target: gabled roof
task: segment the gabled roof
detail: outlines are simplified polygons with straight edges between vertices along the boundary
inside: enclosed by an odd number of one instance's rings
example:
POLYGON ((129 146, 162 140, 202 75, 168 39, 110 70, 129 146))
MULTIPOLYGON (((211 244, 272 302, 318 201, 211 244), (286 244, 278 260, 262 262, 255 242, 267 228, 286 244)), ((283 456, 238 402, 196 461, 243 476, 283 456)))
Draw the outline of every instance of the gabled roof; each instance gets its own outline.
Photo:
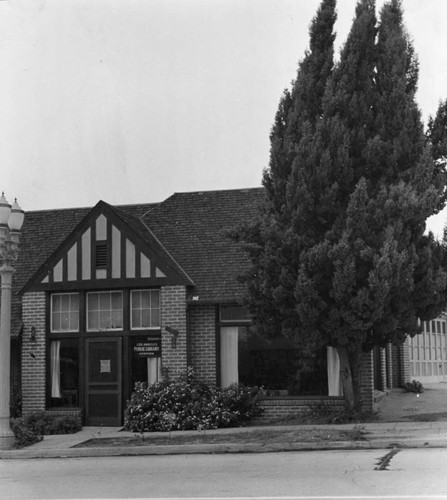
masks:
MULTIPOLYGON (((264 188, 176 193, 163 202, 109 207, 121 219, 152 248, 165 258, 166 262, 180 273, 191 287, 189 298, 195 296, 201 302, 232 302, 241 300, 245 288, 237 279, 251 264, 242 246, 228 237, 228 230, 242 223, 248 223, 256 219, 265 196, 264 188)), ((82 222, 93 208, 75 208, 27 212, 22 232, 20 252, 13 281, 13 289, 16 295, 13 300, 12 334, 17 335, 21 325, 21 314, 20 301, 17 294, 82 222)))
MULTIPOLYGON (((97 286, 110 286, 110 276, 107 282, 103 279, 99 279, 90 274, 90 269, 86 278, 81 276, 82 266, 77 265, 75 257, 73 262, 75 269, 70 283, 70 277, 65 284, 62 275, 62 261, 68 257, 67 252, 76 245, 81 243, 83 233, 90 232, 90 228, 96 225, 97 219, 102 218, 106 225, 108 219, 113 226, 117 226, 117 232, 123 231, 123 237, 127 242, 132 241, 140 248, 158 264, 153 270, 158 272, 163 267, 162 277, 145 278, 145 283, 152 279, 152 285, 156 282, 168 284, 182 284, 188 286, 195 284, 175 261, 143 223, 140 219, 135 218, 132 214, 114 207, 101 200, 85 216, 71 231, 68 237, 55 249, 47 260, 41 264, 37 271, 21 291, 27 291, 31 289, 54 289, 55 285, 59 289, 67 289, 68 285, 76 288, 88 286, 91 281, 97 281, 97 286), (53 283, 48 280, 56 265, 60 265, 60 277, 53 283)), ((115 280, 123 287, 123 277, 120 263, 115 280)), ((90 242, 87 248, 89 267, 90 267, 90 242)), ((134 283, 135 277, 135 269, 132 270, 133 278, 126 278, 134 283)), ((120 243, 116 249, 121 252, 120 243)), ((121 261, 120 254, 117 262, 121 261)))
POLYGON ((191 293, 206 302, 229 302, 241 299, 245 288, 237 279, 250 265, 248 257, 242 246, 228 237, 228 230, 242 223, 249 223, 257 218, 266 193, 262 187, 249 189, 177 193, 148 211, 143 218, 145 223, 159 239, 178 263, 194 280, 196 287, 191 293))
MULTIPOLYGON (((23 288, 40 267, 73 231, 92 209, 92 206, 83 208, 63 209, 57 209, 26 212, 21 238, 19 258, 17 263, 13 281, 14 292, 17 292, 23 288)), ((157 205, 153 203, 117 206, 120 211, 135 217, 139 217, 157 205)))

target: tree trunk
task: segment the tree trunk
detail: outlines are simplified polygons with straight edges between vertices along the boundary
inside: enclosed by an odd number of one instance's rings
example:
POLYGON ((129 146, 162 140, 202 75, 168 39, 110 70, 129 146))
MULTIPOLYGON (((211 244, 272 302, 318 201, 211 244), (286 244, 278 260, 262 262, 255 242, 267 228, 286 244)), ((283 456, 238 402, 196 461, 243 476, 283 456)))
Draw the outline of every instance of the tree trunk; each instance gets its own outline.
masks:
POLYGON ((340 361, 340 375, 342 383, 346 406, 349 411, 361 411, 361 399, 360 395, 361 385, 360 377, 361 367, 362 351, 360 347, 351 351, 347 346, 336 346, 340 361))
POLYGON ((340 375, 342 383, 346 406, 349 411, 353 411, 355 407, 355 397, 354 392, 352 375, 349 356, 348 348, 345 346, 338 346, 336 347, 340 362, 340 375))

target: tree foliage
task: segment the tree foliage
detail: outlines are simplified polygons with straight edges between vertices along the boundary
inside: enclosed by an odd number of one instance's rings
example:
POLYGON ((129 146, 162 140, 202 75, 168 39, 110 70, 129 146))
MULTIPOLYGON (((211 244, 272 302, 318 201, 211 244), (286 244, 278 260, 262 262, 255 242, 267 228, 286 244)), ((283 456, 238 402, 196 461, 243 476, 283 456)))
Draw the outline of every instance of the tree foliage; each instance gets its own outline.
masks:
POLYGON ((418 62, 410 39, 405 29, 400 0, 385 2, 377 21, 374 0, 359 0, 351 29, 337 64, 333 64, 335 1, 323 1, 310 29, 310 48, 300 65, 292 92, 284 92, 271 134, 271 158, 263 180, 268 195, 261 222, 243 237, 251 243, 252 269, 247 277, 250 303, 257 327, 262 331, 278 331, 309 349, 329 345, 337 348, 341 360, 344 389, 351 407, 360 404, 360 373, 362 353, 374 346, 402 340, 419 332, 419 319, 429 319, 440 312, 444 303, 446 273, 442 270, 443 248, 431 235, 425 235, 425 220, 442 208, 446 166, 433 160, 431 145, 442 145, 436 120, 445 119, 445 112, 432 121, 430 142, 425 138, 420 112, 415 101, 418 72, 418 62))

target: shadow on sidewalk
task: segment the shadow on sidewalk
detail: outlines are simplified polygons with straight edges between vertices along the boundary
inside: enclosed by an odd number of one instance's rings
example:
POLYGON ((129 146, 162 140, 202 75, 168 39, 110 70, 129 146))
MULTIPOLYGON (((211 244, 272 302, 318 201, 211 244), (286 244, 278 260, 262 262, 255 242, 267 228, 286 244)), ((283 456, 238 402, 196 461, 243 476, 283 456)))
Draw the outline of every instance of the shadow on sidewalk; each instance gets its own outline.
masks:
POLYGON ((379 412, 378 419, 379 422, 427 422, 442 421, 447 422, 447 383, 439 383, 435 384, 427 384, 424 386, 425 390, 421 394, 411 393, 406 393, 401 389, 392 389, 382 400, 377 407, 379 412))

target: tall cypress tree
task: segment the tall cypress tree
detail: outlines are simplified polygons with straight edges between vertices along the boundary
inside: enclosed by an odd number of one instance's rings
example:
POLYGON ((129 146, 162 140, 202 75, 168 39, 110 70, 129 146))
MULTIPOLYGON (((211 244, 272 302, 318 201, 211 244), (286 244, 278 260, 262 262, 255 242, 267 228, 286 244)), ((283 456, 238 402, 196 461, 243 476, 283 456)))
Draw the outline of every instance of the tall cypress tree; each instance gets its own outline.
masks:
MULTIPOLYGON (((432 148, 432 154, 436 167, 436 174, 442 176, 447 166, 447 100, 440 102, 437 112, 434 118, 430 117, 428 121, 428 126, 426 136, 428 142, 432 148)), ((444 197, 444 202, 447 195, 445 192, 444 197)))
MULTIPOLYGON (((440 251, 431 237, 424 237, 425 220, 439 208, 442 185, 434 182, 434 164, 425 146, 423 127, 414 97, 417 83, 417 65, 413 49, 403 26, 400 0, 392 0, 383 6, 377 33, 373 0, 364 0, 358 3, 354 23, 325 97, 323 118, 320 126, 311 139, 313 147, 311 155, 312 181, 316 187, 311 212, 319 230, 312 229, 313 240, 303 244, 300 254, 300 269, 295 290, 299 319, 295 332, 302 337, 308 329, 323 343, 336 347, 340 357, 344 390, 351 408, 360 405, 360 372, 363 352, 375 345, 402 341, 406 335, 419 333, 418 318, 424 319, 439 310, 446 281, 445 275, 433 255, 440 251)), ((295 211, 304 212, 299 199, 295 199, 295 211)))
MULTIPOLYGON (((425 140, 420 114, 415 101, 418 67, 413 48, 404 27, 400 0, 391 0, 382 7, 379 25, 376 18, 374 0, 359 0, 351 29, 337 65, 322 78, 319 105, 302 106, 300 99, 305 95, 293 90, 272 131, 272 152, 270 169, 263 175, 269 201, 259 232, 249 286, 256 325, 262 330, 275 324, 280 326, 282 334, 307 347, 334 346, 339 353, 344 391, 350 409, 360 406, 360 372, 363 353, 374 346, 403 340, 407 334, 413 335, 419 332, 418 321, 438 315, 445 299, 446 275, 441 268, 443 248, 430 236, 424 236, 425 220, 443 206, 443 168, 437 169, 425 140)), ((327 40, 333 42, 332 31, 325 30, 327 40)), ((300 72, 296 82, 309 80, 300 72)))
POLYGON ((251 242, 249 249, 253 262, 253 267, 245 278, 248 284, 251 308, 260 331, 272 335, 283 332, 285 325, 297 322, 293 295, 294 281, 296 274, 297 264, 293 238, 286 237, 285 233, 290 225, 290 213, 287 201, 287 187, 301 138, 310 131, 314 131, 323 113, 322 103, 326 85, 332 73, 334 49, 335 0, 323 0, 310 26, 310 41, 309 48, 299 65, 297 75, 291 91, 286 90, 281 99, 270 136, 271 145, 269 167, 264 171, 263 180, 267 195, 263 215, 257 226, 249 229, 249 234, 239 235, 241 239, 251 242))
POLYGON ((322 100, 327 82, 332 73, 333 67, 334 45, 335 35, 333 30, 336 19, 335 7, 337 0, 323 0, 310 26, 310 41, 309 48, 299 65, 296 79, 291 91, 285 90, 280 102, 270 136, 271 143, 269 168, 264 171, 263 183, 266 188, 270 209, 272 216, 279 220, 283 214, 286 201, 286 187, 296 153, 296 147, 302 135, 305 124, 313 129, 322 114, 322 100))

